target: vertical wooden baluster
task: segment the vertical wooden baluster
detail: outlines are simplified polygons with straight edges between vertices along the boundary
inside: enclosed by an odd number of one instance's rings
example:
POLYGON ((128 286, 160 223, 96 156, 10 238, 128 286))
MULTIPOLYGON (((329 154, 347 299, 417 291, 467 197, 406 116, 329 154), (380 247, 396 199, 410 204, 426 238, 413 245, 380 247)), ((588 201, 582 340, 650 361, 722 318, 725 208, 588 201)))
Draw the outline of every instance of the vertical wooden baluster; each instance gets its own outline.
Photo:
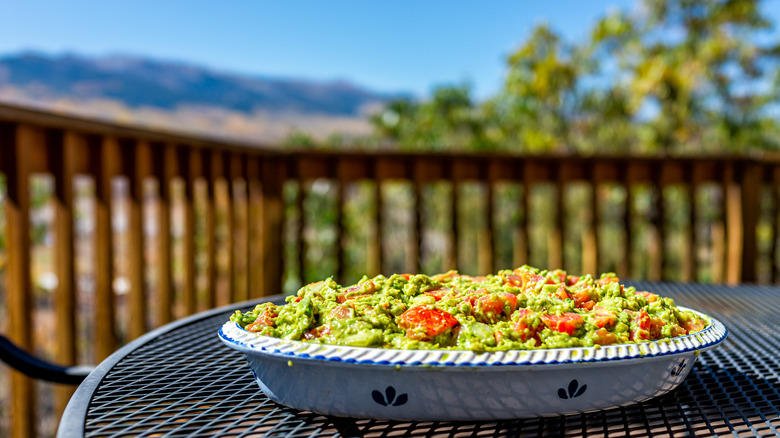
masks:
POLYGON ((711 268, 713 282, 726 282, 727 244, 726 226, 727 206, 727 186, 725 179, 728 175, 724 166, 719 172, 725 180, 720 182, 716 192, 712 195, 714 199, 718 204, 718 217, 713 220, 711 224, 712 245, 711 268))
POLYGON ((479 243, 480 241, 478 263, 480 275, 492 273, 495 267, 494 256, 496 248, 494 238, 494 211, 495 193, 494 186, 495 182, 490 177, 487 167, 484 167, 484 173, 481 178, 485 185, 486 190, 485 203, 485 217, 484 215, 485 224, 482 230, 480 230, 479 243))
POLYGON ((460 182, 459 176, 455 174, 454 165, 454 161, 450 161, 448 166, 449 178, 451 182, 450 199, 450 206, 451 228, 449 234, 450 246, 445 264, 445 270, 457 270, 459 267, 459 214, 460 182))
POLYGON ((298 178, 297 185, 297 194, 296 199, 298 218, 296 229, 297 258, 299 273, 299 281, 301 285, 307 285, 307 280, 306 272, 307 266, 307 248, 305 236, 306 222, 306 210, 307 182, 302 178, 298 178))
POLYGON ((373 211, 373 228, 371 231, 371 236, 368 243, 368 271, 372 277, 382 273, 383 245, 383 210, 382 183, 377 174, 375 163, 374 168, 374 199, 375 207, 373 211))
POLYGON ((263 259, 262 278, 263 284, 262 295, 269 295, 282 293, 283 263, 283 245, 284 209, 282 191, 287 169, 287 163, 283 158, 269 157, 262 160, 262 189, 263 193, 262 204, 262 237, 263 259))
POLYGON ((648 273, 648 279, 652 281, 659 281, 665 278, 665 261, 666 231, 663 189, 663 163, 654 168, 654 176, 653 181, 651 199, 652 210, 650 214, 650 237, 648 253, 649 260, 648 273))
POLYGON ((237 250, 242 246, 236 243, 239 236, 243 236, 246 240, 246 234, 241 234, 246 231, 241 229, 241 221, 236 210, 240 208, 239 199, 246 198, 240 196, 237 187, 237 181, 240 177, 240 160, 238 155, 234 153, 230 153, 227 157, 225 176, 227 180, 227 198, 228 206, 227 213, 228 235, 228 259, 229 287, 228 302, 232 302, 243 301, 247 299, 245 283, 238 281, 242 272, 241 265, 237 255, 237 250))
POLYGON ((700 181, 700 172, 699 167, 693 162, 686 170, 687 179, 685 187, 685 194, 689 205, 688 218, 688 227, 686 231, 683 257, 682 276, 681 280, 684 282, 691 282, 696 280, 698 268, 697 259, 697 215, 698 217, 696 198, 697 188, 700 181))
MULTIPOLYGON (((58 282, 55 294, 55 306, 57 326, 57 341, 56 362, 65 365, 71 365, 76 363, 76 300, 73 223, 73 181, 75 174, 76 153, 86 154, 86 144, 83 138, 71 132, 67 132, 57 136, 49 142, 49 154, 52 158, 55 189, 54 205, 55 225, 55 255, 56 271, 58 282)), ((56 415, 60 417, 75 388, 66 386, 58 386, 56 392, 56 415)))
POLYGON ((119 163, 119 148, 118 141, 111 137, 103 137, 93 146, 95 150, 90 156, 95 158, 91 173, 95 175, 96 195, 95 209, 96 213, 95 238, 96 245, 95 252, 95 300, 96 308, 94 336, 97 361, 101 361, 110 355, 118 345, 115 320, 115 300, 113 287, 114 271, 114 255, 111 213, 112 195, 112 179, 118 173, 119 163))
POLYGON ((529 263, 529 232, 528 209, 531 186, 530 176, 527 171, 527 166, 522 166, 523 172, 518 202, 518 221, 516 226, 515 233, 513 256, 513 263, 514 267, 519 267, 529 263))
POLYGON ((632 274, 633 266, 632 267, 633 255, 633 234, 632 230, 633 216, 633 198, 629 167, 626 163, 622 163, 620 176, 625 194, 625 203, 623 211, 623 242, 622 255, 617 264, 617 273, 620 278, 630 278, 632 274))
POLYGON ((564 269, 564 254, 563 250, 565 227, 564 218, 565 210, 564 182, 562 179, 560 164, 555 168, 554 197, 552 205, 555 206, 553 222, 553 226, 548 235, 548 263, 549 269, 564 269))
POLYGON ((595 168, 591 167, 589 178, 590 196, 590 203, 589 207, 586 211, 585 225, 582 238, 582 274, 590 274, 594 276, 599 275, 599 246, 598 242, 600 201, 599 196, 595 168))
POLYGON ((409 246, 410 248, 406 266, 406 271, 415 274, 421 272, 421 264, 422 240, 423 236, 422 232, 423 228, 423 212, 422 191, 423 193, 422 183, 412 178, 413 190, 413 203, 412 222, 409 246))
MULTIPOLYGON (((335 179, 336 189, 336 216, 335 220, 336 230, 335 244, 336 260, 337 265, 336 270, 336 278, 338 282, 343 284, 346 280, 345 278, 346 272, 346 251, 344 250, 345 242, 345 211, 346 181, 338 177, 335 179)), ((331 168, 338 168, 341 166, 333 165, 331 168)))
MULTIPOLYGON (((32 299, 30 229, 30 189, 29 184, 31 151, 27 144, 34 135, 29 128, 11 124, 0 124, 0 144, 3 155, 2 163, 7 183, 7 196, 5 204, 6 226, 6 251, 7 263, 5 273, 8 327, 8 337, 23 349, 32 351, 32 335, 30 322, 32 318, 32 299)), ((19 372, 11 371, 11 411, 12 423, 11 432, 14 437, 24 438, 36 435, 34 384, 32 380, 19 372)))
POLYGON ((222 166, 222 154, 217 151, 209 151, 201 153, 206 155, 208 164, 204 166, 204 172, 207 188, 207 195, 205 209, 205 220, 207 267, 206 266, 207 288, 204 305, 200 308, 214 308, 217 302, 218 288, 217 255, 218 245, 216 233, 216 211, 218 207, 217 200, 217 182, 219 177, 218 173, 222 166))
POLYGON ((776 284, 780 279, 780 271, 778 268, 778 248, 779 230, 780 224, 778 220, 778 214, 780 214, 779 202, 780 190, 780 167, 775 165, 770 167, 771 171, 771 184, 770 188, 771 216, 770 221, 771 237, 770 252, 771 274, 771 283, 776 284))
POLYGON ((661 170, 655 174, 657 175, 653 194, 653 203, 655 206, 656 214, 652 216, 655 221, 654 226, 658 240, 658 246, 655 261, 651 261, 652 265, 651 278, 656 281, 662 280, 666 280, 666 238, 667 234, 666 223, 666 203, 664 199, 664 183, 663 181, 664 167, 662 163, 661 170))
POLYGON ((129 293, 130 309, 129 334, 131 340, 147 332, 147 314, 145 282, 145 239, 143 223, 144 185, 145 178, 151 173, 151 154, 149 142, 143 141, 123 143, 127 159, 123 160, 125 166, 124 173, 129 177, 130 189, 129 212, 129 237, 130 289, 129 293))
POLYGON ((172 181, 179 171, 175 147, 170 144, 156 144, 152 150, 153 154, 153 160, 154 174, 158 181, 158 204, 157 215, 158 233, 156 237, 157 264, 156 268, 157 286, 155 311, 158 325, 166 324, 173 319, 173 296, 172 292, 173 280, 171 225, 171 208, 173 196, 172 181))
POLYGON ((195 269, 195 220, 194 213, 195 191, 195 176, 198 170, 194 168, 199 162, 196 157, 200 155, 198 151, 194 151, 188 147, 184 146, 179 149, 178 160, 185 186, 183 212, 184 221, 183 242, 183 279, 181 299, 185 315, 193 314, 196 310, 195 269))
POLYGON ((726 257, 725 266, 726 276, 725 281, 729 284, 737 284, 741 278, 742 268, 741 264, 742 260, 741 254, 743 249, 742 232, 743 226, 741 208, 742 203, 740 189, 739 185, 735 183, 735 169, 733 163, 726 163, 723 183, 725 199, 726 257))
POLYGON ((742 230, 741 275, 737 280, 738 282, 753 283, 757 281, 757 263, 759 256, 756 233, 761 212, 761 199, 763 175, 763 167, 753 162, 744 163, 741 174, 741 180, 738 185, 740 191, 741 203, 739 207, 742 217, 742 230))
POLYGON ((248 192, 248 199, 247 218, 249 241, 247 246, 249 299, 261 297, 264 291, 263 275, 265 266, 264 255, 263 227, 264 223, 263 200, 264 196, 261 181, 261 170, 262 162, 258 156, 247 156, 245 170, 248 192))

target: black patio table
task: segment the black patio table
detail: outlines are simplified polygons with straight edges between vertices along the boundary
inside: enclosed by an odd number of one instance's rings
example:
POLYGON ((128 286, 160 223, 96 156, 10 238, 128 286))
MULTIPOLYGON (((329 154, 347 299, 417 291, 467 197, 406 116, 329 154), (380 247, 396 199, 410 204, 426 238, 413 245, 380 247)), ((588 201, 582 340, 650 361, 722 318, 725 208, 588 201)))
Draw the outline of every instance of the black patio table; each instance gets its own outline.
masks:
MULTIPOLYGON (((684 382, 668 394, 642 403, 596 412, 565 416, 482 422, 407 422, 329 417, 287 408, 271 401, 260 391, 242 354, 224 346, 217 336, 217 331, 235 309, 249 310, 255 303, 246 303, 203 313, 164 326, 126 345, 99 365, 78 388, 64 412, 57 437, 184 436, 253 437, 258 436, 316 437, 467 436, 622 436, 642 437, 663 436, 778 436, 780 429, 780 320, 778 314, 780 287, 748 285, 737 286, 635 282, 636 287, 674 298, 677 304, 700 310, 721 320, 730 332, 728 338, 720 347, 702 353, 684 382)), ((281 296, 265 298, 281 302, 281 296)))

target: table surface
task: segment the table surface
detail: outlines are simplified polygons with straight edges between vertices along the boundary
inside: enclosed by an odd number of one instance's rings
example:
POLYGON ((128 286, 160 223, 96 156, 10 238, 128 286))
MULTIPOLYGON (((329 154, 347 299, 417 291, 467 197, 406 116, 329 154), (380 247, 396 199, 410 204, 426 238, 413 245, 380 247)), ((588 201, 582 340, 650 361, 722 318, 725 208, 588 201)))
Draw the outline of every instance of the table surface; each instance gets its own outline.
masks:
POLYGON ((635 282, 636 287, 674 298, 677 304, 700 310, 721 320, 730 332, 727 340, 718 348, 702 353, 684 382, 670 393, 642 403, 591 413, 554 417, 471 423, 449 422, 402 422, 381 420, 334 418, 287 408, 271 401, 260 391, 242 354, 223 346, 216 332, 236 308, 249 309, 252 305, 244 304, 203 313, 162 327, 123 347, 101 364, 77 389, 61 420, 57 437, 182 436, 211 436, 229 437, 260 436, 316 437, 455 436, 650 436, 780 435, 780 318, 778 314, 780 287, 685 284, 656 284, 635 282))

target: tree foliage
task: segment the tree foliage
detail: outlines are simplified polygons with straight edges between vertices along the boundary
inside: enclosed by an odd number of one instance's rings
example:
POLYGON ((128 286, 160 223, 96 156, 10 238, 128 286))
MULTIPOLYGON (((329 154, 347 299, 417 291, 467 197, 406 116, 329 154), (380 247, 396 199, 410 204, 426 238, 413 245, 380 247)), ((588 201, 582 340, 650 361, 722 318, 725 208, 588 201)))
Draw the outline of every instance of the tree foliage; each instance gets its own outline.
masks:
POLYGON ((439 86, 428 101, 399 100, 390 104, 385 111, 371 118, 377 137, 409 149, 508 150, 534 152, 560 151, 658 153, 700 153, 723 151, 739 153, 779 148, 777 114, 780 109, 780 41, 767 41, 772 24, 762 14, 758 0, 643 0, 634 11, 615 11, 595 22, 588 39, 573 44, 565 41, 545 23, 536 27, 526 41, 508 56, 504 85, 495 96, 477 103, 467 85, 439 86))

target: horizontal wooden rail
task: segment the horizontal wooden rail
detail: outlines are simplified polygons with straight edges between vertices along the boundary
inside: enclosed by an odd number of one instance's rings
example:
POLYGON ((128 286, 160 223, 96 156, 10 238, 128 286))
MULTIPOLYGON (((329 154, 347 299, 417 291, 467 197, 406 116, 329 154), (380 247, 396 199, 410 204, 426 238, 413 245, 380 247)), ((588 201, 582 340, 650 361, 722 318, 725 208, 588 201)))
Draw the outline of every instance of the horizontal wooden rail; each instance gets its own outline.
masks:
MULTIPOLYGON (((778 282, 777 238, 780 159, 772 156, 667 157, 421 153, 378 151, 298 151, 114 124, 0 104, 0 170, 4 177, 4 274, 2 331, 18 345, 66 366, 81 360, 100 361, 122 344, 156 326, 215 305, 294 290, 302 284, 332 275, 342 282, 356 281, 362 276, 403 270, 424 272, 458 269, 474 275, 529 263, 593 274, 610 269, 625 277, 664 280, 731 282, 778 282), (57 280, 49 301, 33 275, 34 253, 50 245, 50 270, 57 280), (45 244, 33 239, 31 223, 47 205, 53 213, 45 244), (40 206, 30 183, 43 175, 52 179, 52 194, 40 206), (32 321, 53 318, 52 329, 44 334, 34 332, 32 321)), ((27 377, 10 371, 11 404, 13 436, 32 436, 36 433, 36 407, 42 400, 27 377)), ((55 411, 61 411, 72 390, 57 388, 55 411)))

